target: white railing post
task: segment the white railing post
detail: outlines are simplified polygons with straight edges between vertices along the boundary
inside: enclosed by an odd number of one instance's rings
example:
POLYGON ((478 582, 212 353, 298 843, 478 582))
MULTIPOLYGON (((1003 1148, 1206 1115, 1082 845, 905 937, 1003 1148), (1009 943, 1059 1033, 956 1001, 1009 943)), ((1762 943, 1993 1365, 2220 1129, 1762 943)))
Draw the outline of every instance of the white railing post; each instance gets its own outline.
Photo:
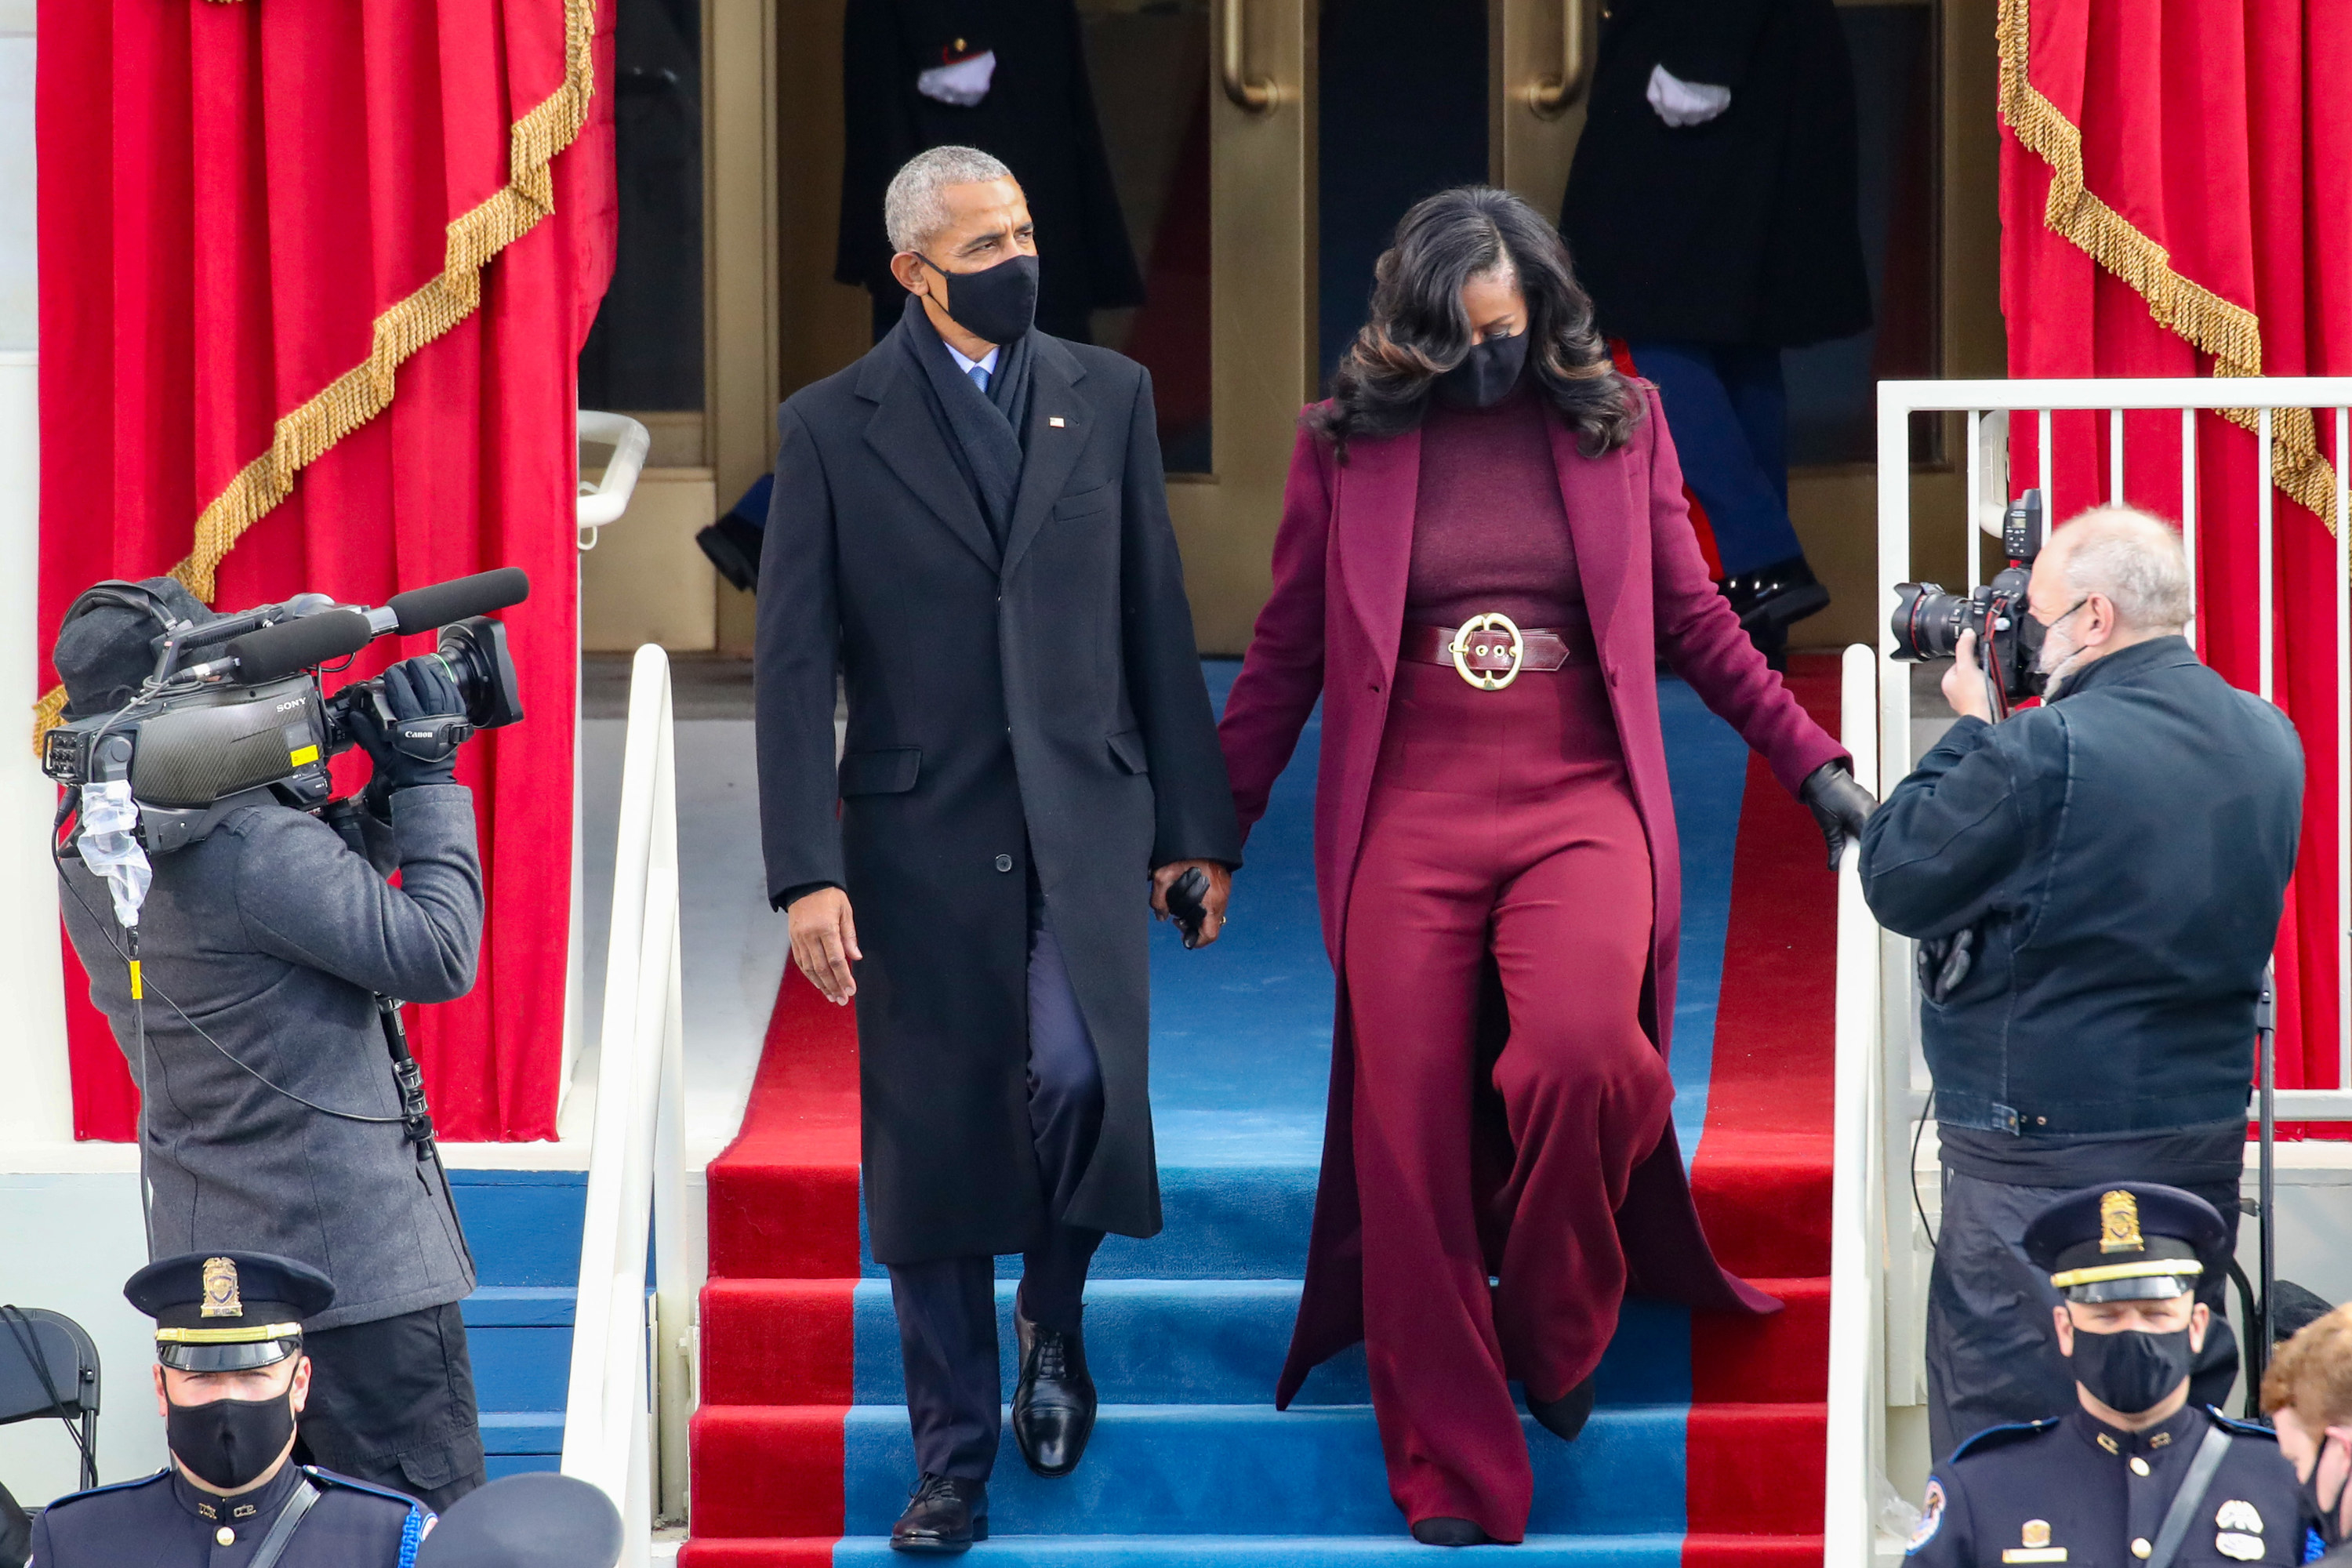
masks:
POLYGON ((588 1190, 562 1462, 562 1471, 602 1487, 620 1509, 625 1529, 621 1568, 646 1568, 656 1512, 677 1518, 684 1506, 685 1422, 691 1385, 682 1367, 688 1304, 683 1236, 679 905, 674 758, 667 659, 662 649, 649 644, 637 651, 632 675, 588 1190), (646 1279, 649 1242, 656 1277, 649 1305, 646 1279))
MULTIPOLYGON (((1877 1477, 1885 1473, 1885 1290, 1890 1258, 1885 1225, 1886 1181, 1877 1152, 1883 1105, 1879 1001, 1880 929, 1864 901, 1858 868, 1860 847, 1853 843, 1842 855, 1837 879, 1834 1146, 1824 1563, 1867 1563, 1875 1551, 1877 1477)), ((1843 742, 1858 760, 1876 754, 1879 660, 1871 648, 1858 645, 1847 648, 1843 664, 1843 742)))

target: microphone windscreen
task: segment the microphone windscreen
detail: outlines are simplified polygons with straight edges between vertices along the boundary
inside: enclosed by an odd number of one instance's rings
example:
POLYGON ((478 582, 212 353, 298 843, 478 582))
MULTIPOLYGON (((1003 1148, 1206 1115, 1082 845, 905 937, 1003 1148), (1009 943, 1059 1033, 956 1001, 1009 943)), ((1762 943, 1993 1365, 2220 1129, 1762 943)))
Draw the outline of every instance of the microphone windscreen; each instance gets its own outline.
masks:
POLYGON ((417 634, 476 616, 488 614, 522 602, 530 593, 527 574, 520 568, 509 567, 425 586, 394 595, 385 605, 398 617, 396 628, 401 635, 417 634))
POLYGON ((306 668, 348 656, 366 647, 373 637, 366 616, 354 609, 338 608, 277 623, 247 634, 227 643, 225 652, 238 661, 237 678, 243 682, 257 683, 271 680, 306 668))

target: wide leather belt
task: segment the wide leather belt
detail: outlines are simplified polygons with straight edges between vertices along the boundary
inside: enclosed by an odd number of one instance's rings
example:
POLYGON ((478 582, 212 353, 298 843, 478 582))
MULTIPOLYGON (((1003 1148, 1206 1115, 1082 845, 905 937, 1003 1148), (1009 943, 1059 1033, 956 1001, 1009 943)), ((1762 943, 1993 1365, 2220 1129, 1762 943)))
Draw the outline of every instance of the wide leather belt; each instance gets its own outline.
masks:
POLYGON ((1454 667, 1467 683, 1481 689, 1498 690, 1509 686, 1523 670, 1556 672, 1570 661, 1570 637, 1590 636, 1557 628, 1521 628, 1498 611, 1475 616, 1457 627, 1406 626, 1399 652, 1408 660, 1454 667))

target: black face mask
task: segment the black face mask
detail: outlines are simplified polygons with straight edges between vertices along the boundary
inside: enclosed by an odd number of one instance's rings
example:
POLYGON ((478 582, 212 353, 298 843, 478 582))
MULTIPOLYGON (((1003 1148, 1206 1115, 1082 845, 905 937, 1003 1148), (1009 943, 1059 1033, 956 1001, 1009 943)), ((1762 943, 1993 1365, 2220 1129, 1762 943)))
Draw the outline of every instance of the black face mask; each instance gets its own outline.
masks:
POLYGON ((1490 338, 1472 346, 1461 363, 1435 377, 1433 395, 1449 407, 1460 409, 1488 407, 1505 398, 1517 383, 1526 363, 1529 334, 1524 330, 1507 338, 1490 338))
POLYGON ((167 1446, 190 1472, 213 1487, 233 1491, 257 1480, 283 1453, 296 1428, 290 1390, 285 1394, 264 1400, 223 1399, 197 1405, 168 1405, 167 1446))
POLYGON ((2072 1367, 2076 1379, 2097 1399, 2120 1414, 2131 1415, 2149 1410, 2164 1400, 2189 1375, 2191 1354, 2187 1328, 2167 1333, 2128 1330, 2106 1334, 2088 1332, 2077 1326, 2073 1338, 2072 1367))
POLYGON ((1016 254, 987 268, 971 272, 949 273, 918 254, 918 258, 941 276, 947 289, 946 313, 957 324, 990 344, 1011 343, 1030 330, 1034 322, 1039 286, 1038 258, 1016 254))

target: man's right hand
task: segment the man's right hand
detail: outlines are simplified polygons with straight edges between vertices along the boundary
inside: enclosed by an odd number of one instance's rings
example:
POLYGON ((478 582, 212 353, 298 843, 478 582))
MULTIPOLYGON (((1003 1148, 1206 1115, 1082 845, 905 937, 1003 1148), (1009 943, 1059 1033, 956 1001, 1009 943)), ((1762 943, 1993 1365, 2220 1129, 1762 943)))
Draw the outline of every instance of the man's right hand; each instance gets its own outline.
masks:
POLYGON ((845 1006, 857 990, 850 964, 863 959, 856 936, 853 911, 846 893, 839 888, 822 888, 793 901, 787 909, 792 952, 796 965, 827 1000, 845 1006))

